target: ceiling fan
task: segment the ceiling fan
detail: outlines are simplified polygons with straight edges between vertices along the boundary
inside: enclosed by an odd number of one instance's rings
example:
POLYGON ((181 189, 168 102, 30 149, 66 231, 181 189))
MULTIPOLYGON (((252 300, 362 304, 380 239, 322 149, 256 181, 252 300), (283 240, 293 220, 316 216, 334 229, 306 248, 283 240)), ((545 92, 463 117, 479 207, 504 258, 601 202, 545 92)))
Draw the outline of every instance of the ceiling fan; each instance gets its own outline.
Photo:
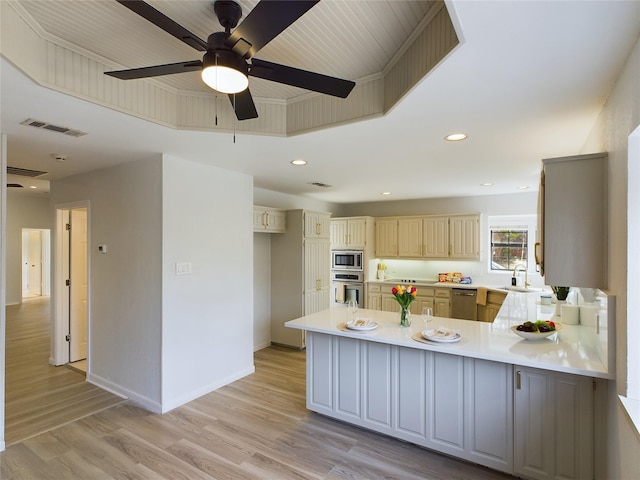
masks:
POLYGON ((257 118, 258 114, 248 86, 248 76, 260 78, 346 99, 354 86, 354 82, 253 58, 256 53, 315 5, 320 0, 261 0, 238 26, 242 13, 241 7, 234 0, 215 0, 214 10, 224 31, 212 33, 206 42, 142 0, 116 0, 121 4, 183 42, 197 50, 205 52, 203 59, 169 64, 106 72, 105 74, 124 80, 145 78, 201 70, 203 82, 215 90, 229 95, 238 120, 257 118))

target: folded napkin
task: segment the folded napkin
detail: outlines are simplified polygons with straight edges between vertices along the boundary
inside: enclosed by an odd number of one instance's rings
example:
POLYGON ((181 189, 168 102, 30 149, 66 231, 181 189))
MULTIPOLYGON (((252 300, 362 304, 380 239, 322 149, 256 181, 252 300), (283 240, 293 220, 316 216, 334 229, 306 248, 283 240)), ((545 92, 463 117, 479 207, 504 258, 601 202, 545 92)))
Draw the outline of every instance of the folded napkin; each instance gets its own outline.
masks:
POLYGON ((445 339, 452 338, 456 337, 458 334, 456 331, 443 326, 439 326, 438 328, 429 333, 429 336, 433 338, 441 338, 445 339))
POLYGON ((347 323, 348 326, 351 326, 360 328, 372 326, 374 322, 369 318, 359 318, 355 320, 347 323))

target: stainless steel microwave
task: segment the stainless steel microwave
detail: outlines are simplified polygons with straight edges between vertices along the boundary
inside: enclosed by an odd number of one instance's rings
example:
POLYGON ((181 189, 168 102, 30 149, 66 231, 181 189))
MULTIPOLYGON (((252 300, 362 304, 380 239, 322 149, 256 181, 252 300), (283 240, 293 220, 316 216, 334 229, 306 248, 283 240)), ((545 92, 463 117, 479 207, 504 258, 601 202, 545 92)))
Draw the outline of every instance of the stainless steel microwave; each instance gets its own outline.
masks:
POLYGON ((363 251, 353 250, 332 250, 331 255, 332 260, 331 267, 332 270, 348 270, 363 271, 363 251))

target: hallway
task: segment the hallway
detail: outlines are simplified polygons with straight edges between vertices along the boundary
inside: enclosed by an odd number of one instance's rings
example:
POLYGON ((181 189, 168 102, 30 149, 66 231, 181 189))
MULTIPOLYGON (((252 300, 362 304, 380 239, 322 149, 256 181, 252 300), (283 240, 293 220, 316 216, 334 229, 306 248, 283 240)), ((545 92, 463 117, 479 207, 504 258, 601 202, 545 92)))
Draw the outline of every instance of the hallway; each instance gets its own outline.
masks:
POLYGON ((6 307, 6 356, 5 443, 10 445, 126 401, 85 381, 85 375, 81 372, 63 366, 57 367, 49 365, 50 345, 50 304, 49 297, 36 297, 24 300, 21 305, 11 305, 6 307))

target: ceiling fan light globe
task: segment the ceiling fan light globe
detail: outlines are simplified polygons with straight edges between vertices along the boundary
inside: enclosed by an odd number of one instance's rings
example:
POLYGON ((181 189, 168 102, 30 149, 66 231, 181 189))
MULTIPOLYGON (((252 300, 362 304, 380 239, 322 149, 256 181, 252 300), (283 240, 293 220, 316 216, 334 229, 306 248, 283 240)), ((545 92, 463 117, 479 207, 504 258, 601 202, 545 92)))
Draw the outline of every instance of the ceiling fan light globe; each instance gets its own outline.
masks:
POLYGON ((248 77, 241 72, 232 68, 218 65, 219 66, 211 66, 207 67, 202 70, 202 80, 211 88, 222 93, 228 94, 237 93, 245 90, 248 86, 248 77))

